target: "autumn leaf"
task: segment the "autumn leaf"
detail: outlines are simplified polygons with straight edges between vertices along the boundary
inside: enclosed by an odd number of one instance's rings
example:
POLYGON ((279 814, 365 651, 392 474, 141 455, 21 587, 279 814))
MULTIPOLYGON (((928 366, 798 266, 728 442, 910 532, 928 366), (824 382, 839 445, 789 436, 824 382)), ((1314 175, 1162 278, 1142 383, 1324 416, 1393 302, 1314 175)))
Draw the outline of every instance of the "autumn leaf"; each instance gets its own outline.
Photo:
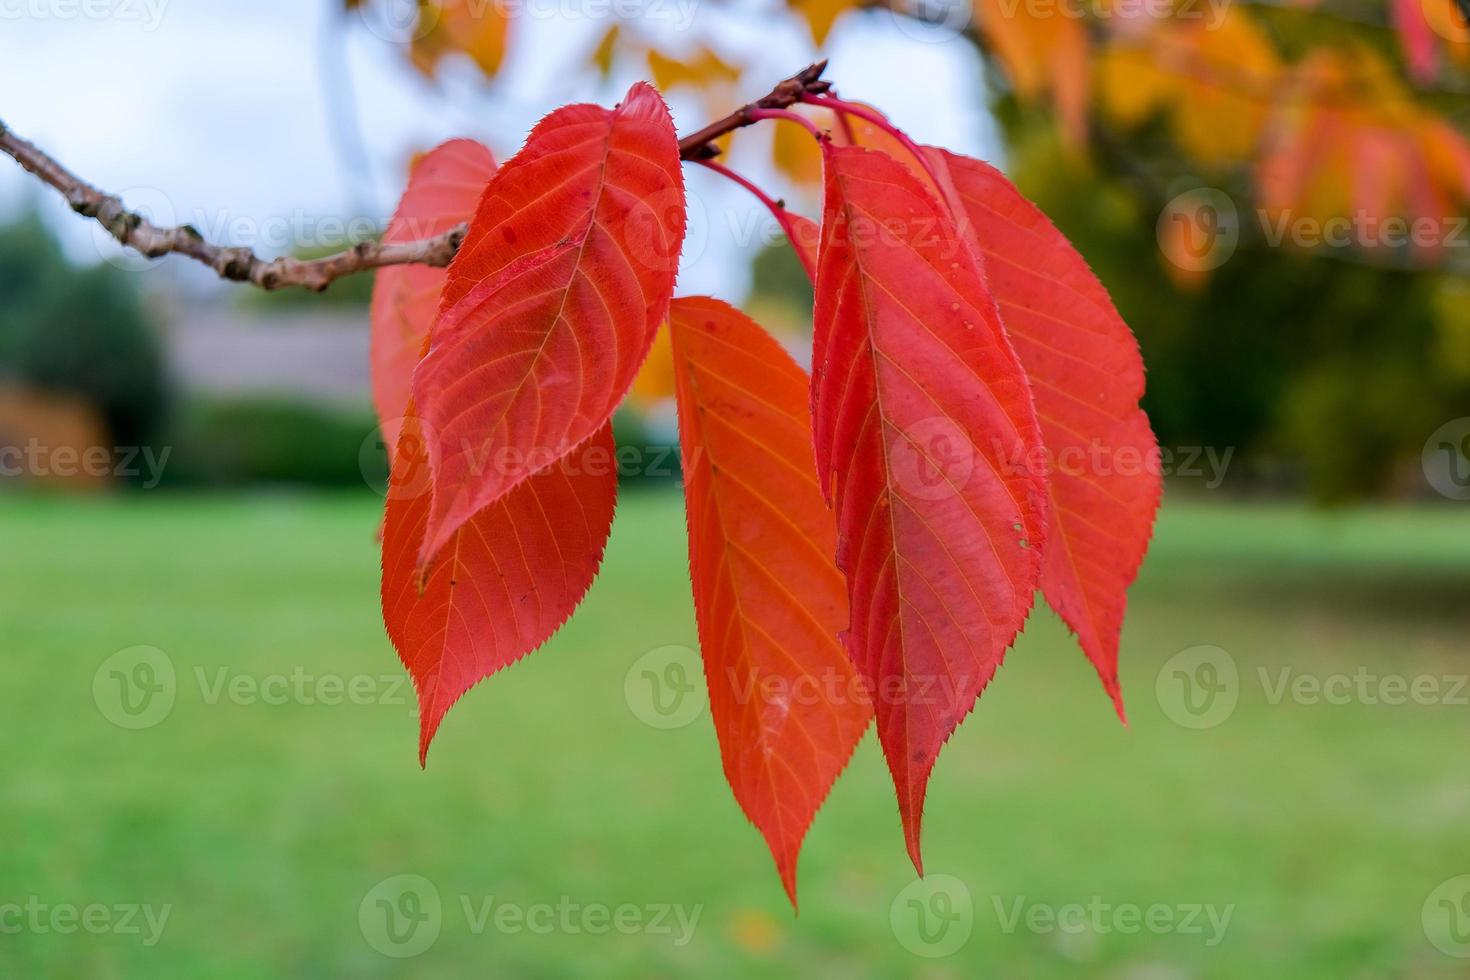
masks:
POLYGON ((410 56, 415 66, 426 75, 433 77, 443 56, 455 52, 467 55, 486 76, 493 76, 499 71, 507 50, 510 31, 510 11, 505 4, 480 0, 419 0, 419 11, 410 56))
POLYGON ((416 557, 430 514, 428 453, 424 425, 409 407, 390 483, 382 541, 382 611, 388 634, 415 683, 419 705, 421 765, 445 714, 471 687, 542 645, 569 617, 595 578, 610 531, 616 499, 617 470, 610 425, 604 424, 588 443, 515 486, 508 494, 481 509, 455 530, 426 580, 419 581, 416 557))
POLYGON ((789 897, 796 904, 796 863, 805 832, 872 718, 872 707, 837 636, 849 621, 845 580, 834 563, 836 527, 818 486, 812 458, 808 376, 775 340, 745 315, 712 298, 681 298, 672 302, 670 322, 676 377, 693 589, 711 708, 726 777, 742 810, 766 839, 789 897))
POLYGON ((661 328, 657 333, 648 355, 636 375, 628 395, 628 404, 646 410, 675 395, 674 370, 669 332, 661 328))
POLYGON ((1424 8, 1425 0, 1391 0, 1391 14, 1394 27, 1398 34, 1410 73, 1417 82, 1426 83, 1434 79, 1437 69, 1437 47, 1434 32, 1427 18, 1424 8))
POLYGON ((984 163, 932 147, 922 147, 928 168, 909 152, 894 131, 865 120, 855 120, 850 132, 864 145, 882 147, 895 156, 926 189, 935 187, 933 174, 945 184, 941 191, 965 240, 979 258, 1003 324, 1031 384, 1048 464, 1048 542, 1043 554, 1041 586, 1048 601, 1078 637, 1121 718, 1125 718, 1118 672, 1119 643, 1127 590, 1143 561, 1162 489, 1156 442, 1139 402, 1144 386, 1143 362, 1136 341, 1105 290, 1065 236, 998 171, 984 163))
POLYGON ((1112 41, 1099 55, 1096 71, 1098 98, 1105 118, 1128 129, 1141 124, 1156 111, 1164 111, 1180 146, 1193 158, 1211 167, 1244 161, 1257 151, 1272 106, 1279 94, 1285 70, 1268 34, 1253 17, 1228 7, 1216 23, 1199 19, 1163 18, 1112 41))
POLYGON ((698 87, 713 83, 732 83, 739 79, 739 70, 721 58, 707 47, 700 47, 697 52, 678 57, 672 57, 656 49, 649 49, 647 56, 650 71, 658 88, 665 91, 683 85, 698 87))
POLYGON ((1411 247, 1413 255, 1426 265, 1439 259, 1470 194, 1470 142, 1432 110, 1417 103, 1386 62, 1365 45, 1346 51, 1320 50, 1294 66, 1289 94, 1277 109, 1256 171, 1257 192, 1264 215, 1271 228, 1307 222, 1320 229, 1334 222, 1353 228, 1350 244, 1367 254, 1380 249, 1396 255, 1411 247), (1411 241, 1390 241, 1388 221, 1392 217, 1417 224, 1411 241))
POLYGON ((885 154, 853 147, 827 148, 824 219, 817 278, 813 391, 815 450, 820 481, 838 516, 838 565, 846 574, 854 622, 844 637, 849 653, 878 698, 878 734, 895 781, 910 857, 921 868, 919 839, 925 789, 938 752, 993 676, 1031 608, 1040 575, 1047 490, 1038 468, 1042 441, 1026 378, 1005 334, 978 265, 944 206, 904 166, 885 154))
MULTIPOLYGON (((371 357, 374 404, 391 461, 396 450, 401 419, 409 401, 412 372, 418 362, 439 304, 447 271, 422 265, 399 265, 380 270, 375 278, 371 308, 371 357)), ((408 186, 384 235, 385 242, 408 242, 437 236, 469 220, 485 186, 496 170, 491 151, 471 139, 450 140, 421 157, 413 166, 408 186)))
POLYGON ((779 220, 791 246, 796 253, 799 261, 811 280, 815 283, 817 253, 821 235, 820 226, 812 220, 783 207, 779 220))
MULTIPOLYGON (((822 175, 822 154, 817 142, 804 127, 793 125, 777 125, 771 131, 772 161, 778 170, 793 182, 803 187, 815 187, 820 184, 822 175)), ((831 114, 824 111, 818 112, 807 111, 802 114, 812 118, 819 128, 828 128, 832 121, 831 114)))
MULTIPOLYGON (((610 431, 606 429, 570 458, 529 478, 505 497, 474 514, 451 538, 447 557, 423 583, 413 573, 428 514, 430 482, 426 440, 409 398, 411 374, 428 338, 447 278, 446 271, 408 265, 383 270, 375 287, 372 315, 374 395, 394 460, 383 529, 383 612, 386 628, 419 693, 421 763, 447 709, 474 684, 541 645, 571 613, 593 580, 609 533, 616 494, 616 470, 610 431), (401 416, 410 416, 403 432, 401 416)), ((408 241, 437 233, 467 220, 495 168, 488 150, 473 141, 455 140, 433 150, 417 163, 387 238, 408 241)))
POLYGON ((465 521, 533 474, 585 442, 607 422, 629 388, 652 343, 670 300, 684 228, 683 187, 676 136, 665 104, 652 88, 639 82, 615 111, 583 104, 559 109, 536 126, 523 149, 500 169, 485 192, 463 245, 451 267, 429 352, 415 373, 412 392, 432 438, 427 442, 434 490, 418 564, 425 567, 465 521))
POLYGON ((846 11, 856 6, 853 0, 791 0, 791 6, 801 18, 806 21, 810 29, 814 45, 819 48, 825 44, 833 26, 839 17, 846 11))
POLYGON ((590 55, 590 61, 598 70, 600 76, 604 79, 608 78, 611 74, 618 44, 620 39, 620 30, 617 24, 613 24, 604 34, 590 55))
POLYGON ((1003 324, 1030 382, 1048 462, 1048 534, 1041 574, 1043 595, 1073 630, 1123 718, 1117 664, 1126 595, 1147 549, 1162 487, 1157 444, 1139 401, 1144 391, 1144 366, 1135 338, 1081 255, 1038 208, 1025 199, 1003 174, 981 161, 926 147, 927 158, 952 188, 954 208, 970 244, 982 258, 986 282, 996 300, 1003 324))
POLYGON ((1009 0, 977 0, 978 29, 1003 66, 1018 101, 1033 104, 1049 93, 1059 123, 1071 146, 1082 146, 1086 136, 1086 109, 1090 84, 1090 49, 1085 22, 1059 5, 1018 4, 1009 0))

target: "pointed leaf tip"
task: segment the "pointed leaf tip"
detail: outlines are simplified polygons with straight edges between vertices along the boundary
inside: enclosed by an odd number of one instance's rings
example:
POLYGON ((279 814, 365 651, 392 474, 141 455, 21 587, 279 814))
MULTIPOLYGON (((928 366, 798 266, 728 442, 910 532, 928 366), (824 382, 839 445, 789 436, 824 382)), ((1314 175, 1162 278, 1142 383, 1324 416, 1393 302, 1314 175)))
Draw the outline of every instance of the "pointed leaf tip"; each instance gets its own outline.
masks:
POLYGON ((691 580, 711 710, 725 774, 740 807, 765 839, 788 897, 796 908, 798 855, 807 830, 868 725, 873 709, 837 636, 849 620, 845 583, 834 562, 836 525, 818 490, 812 456, 808 377, 772 336, 729 305, 703 297, 675 299, 669 319, 685 480, 691 580))
POLYGON ((942 200, 907 168, 881 150, 826 146, 824 222, 817 274, 813 391, 815 451, 822 485, 830 487, 838 524, 838 563, 846 576, 854 623, 845 640, 850 654, 877 699, 878 734, 896 785, 910 857, 921 868, 920 829, 926 787, 938 752, 988 684, 1027 617, 1038 584, 1046 532, 1044 478, 1028 464, 1040 455, 1041 437, 1026 376, 1002 329, 993 298, 942 200))

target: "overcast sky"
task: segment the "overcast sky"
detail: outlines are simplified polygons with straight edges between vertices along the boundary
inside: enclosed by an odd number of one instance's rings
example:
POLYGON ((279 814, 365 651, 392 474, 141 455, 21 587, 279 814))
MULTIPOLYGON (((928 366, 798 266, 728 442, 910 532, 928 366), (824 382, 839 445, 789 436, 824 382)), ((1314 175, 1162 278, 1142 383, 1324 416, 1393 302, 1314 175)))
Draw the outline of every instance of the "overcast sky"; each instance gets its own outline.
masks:
MULTIPOLYGON (((606 85, 584 66, 587 52, 608 24, 585 15, 591 0, 546 0, 538 9, 563 13, 529 19, 502 78, 486 90, 473 71, 452 71, 436 86, 413 72, 381 22, 349 14, 341 30, 340 0, 257 0, 233 5, 211 0, 0 0, 0 118, 87 179, 164 220, 197 222, 207 237, 278 253, 292 236, 332 239, 344 222, 380 222, 395 201, 409 156, 450 136, 469 135, 487 142, 502 158, 515 150, 534 121, 561 102, 589 100, 611 104, 640 72, 635 64, 622 65, 606 85), (373 181, 357 180, 332 126, 334 94, 352 100, 373 181), (323 75, 351 81, 328 87, 323 75)), ((879 104, 915 137, 994 159, 992 123, 984 111, 980 71, 969 45, 946 34, 874 13, 840 21, 828 44, 832 77, 847 98, 879 104)), ((750 225, 738 219, 752 204, 740 191, 701 171, 690 174, 691 210, 690 248, 679 289, 741 299, 746 283, 740 255, 754 250, 750 225)), ((739 19, 702 0, 654 0, 673 19, 693 18, 688 37, 709 36, 730 59, 756 65, 743 96, 754 97, 812 57, 805 29, 780 19, 739 19)), ((48 196, 45 209, 78 259, 126 261, 48 196)), ((11 161, 0 159, 0 203, 9 215, 38 192, 11 161)), ((710 112, 691 91, 668 96, 681 132, 702 124, 710 112)), ((783 190, 755 139, 734 160, 775 193, 783 190)))

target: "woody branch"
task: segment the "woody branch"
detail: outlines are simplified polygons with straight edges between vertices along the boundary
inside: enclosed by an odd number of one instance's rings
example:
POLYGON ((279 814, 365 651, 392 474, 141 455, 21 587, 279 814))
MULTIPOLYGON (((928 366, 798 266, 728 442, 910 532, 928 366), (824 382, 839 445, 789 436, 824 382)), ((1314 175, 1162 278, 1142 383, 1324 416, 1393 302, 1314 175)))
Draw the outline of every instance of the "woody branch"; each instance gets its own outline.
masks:
MULTIPOLYGON (((362 242, 338 254, 311 260, 283 257, 263 260, 248 247, 222 246, 209 242, 191 225, 161 227, 126 207, 121 199, 84 181, 40 148, 16 134, 0 120, 0 151, 14 158, 23 168, 60 193, 75 212, 98 222, 117 242, 151 258, 181 254, 212 268, 221 279, 251 284, 268 291, 293 286, 320 292, 342 277, 382 267, 415 264, 444 268, 449 265, 468 231, 464 224, 431 238, 402 243, 362 242)), ((818 62, 775 86, 769 94, 679 140, 680 157, 685 160, 708 160, 720 153, 714 141, 734 130, 758 122, 760 109, 784 109, 801 101, 804 96, 825 94, 830 85, 820 78, 826 62, 818 62)))

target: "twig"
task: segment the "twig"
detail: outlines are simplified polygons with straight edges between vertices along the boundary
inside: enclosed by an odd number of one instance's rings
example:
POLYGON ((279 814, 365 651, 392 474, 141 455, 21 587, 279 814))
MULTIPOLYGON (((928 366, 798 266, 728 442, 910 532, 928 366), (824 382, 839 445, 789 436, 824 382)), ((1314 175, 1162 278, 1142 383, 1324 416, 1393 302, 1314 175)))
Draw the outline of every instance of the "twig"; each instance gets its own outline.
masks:
POLYGON ((826 94, 832 84, 819 78, 828 63, 823 59, 780 83, 766 96, 737 110, 679 141, 680 153, 683 160, 697 160, 714 158, 720 151, 713 141, 735 130, 756 123, 761 117, 758 110, 785 110, 803 101, 806 97, 826 94))
MULTIPOLYGON (((287 257, 263 260, 247 247, 225 247, 207 242, 193 226, 160 227, 127 208, 119 197, 104 192, 82 180, 41 149, 14 133, 0 120, 0 151, 14 158, 23 168, 62 194, 74 211, 99 223, 116 241, 152 259, 174 253, 187 256, 213 269, 223 279, 251 284, 268 291, 291 286, 321 292, 338 279, 354 273, 395 265, 418 264, 444 268, 450 264, 468 229, 463 224, 435 237, 404 243, 364 242, 338 254, 310 261, 287 257)), ((830 86, 819 78, 826 64, 820 61, 778 84, 768 95, 714 122, 678 142, 682 160, 709 160, 720 153, 713 141, 730 132, 758 121, 757 110, 788 108, 810 95, 823 95, 830 86)))
POLYGON ((39 148, 15 134, 0 121, 0 150, 14 158, 22 167, 61 193, 75 212, 96 221, 121 244, 151 258, 177 253, 209 266, 223 279, 252 284, 268 291, 292 285, 319 292, 341 277, 366 270, 405 263, 447 267, 467 231, 463 225, 433 238, 404 243, 363 242, 342 253, 310 261, 290 257, 262 260, 249 247, 226 247, 208 243, 193 226, 158 227, 139 214, 128 210, 118 196, 107 194, 82 180, 39 148))

